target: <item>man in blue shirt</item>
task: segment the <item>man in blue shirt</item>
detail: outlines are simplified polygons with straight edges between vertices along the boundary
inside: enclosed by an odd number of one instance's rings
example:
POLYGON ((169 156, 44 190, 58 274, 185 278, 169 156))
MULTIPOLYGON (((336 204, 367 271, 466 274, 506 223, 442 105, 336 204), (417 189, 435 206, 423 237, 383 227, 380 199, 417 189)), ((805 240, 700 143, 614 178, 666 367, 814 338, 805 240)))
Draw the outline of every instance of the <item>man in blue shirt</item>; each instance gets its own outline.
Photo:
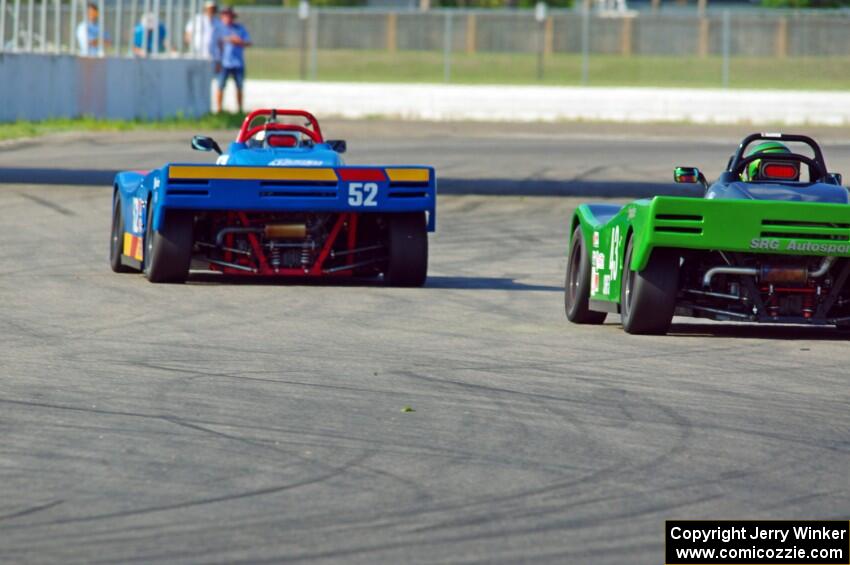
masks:
POLYGON ((132 51, 137 57, 146 57, 156 53, 164 53, 167 48, 166 36, 167 30, 163 23, 157 21, 157 17, 153 12, 144 13, 139 23, 134 28, 132 51), (156 32, 154 31, 158 28, 159 41, 156 48, 154 48, 156 32))
MULTIPOLYGON (((98 46, 100 30, 99 25, 99 12, 97 4, 90 2, 87 6, 87 14, 86 21, 80 22, 77 27, 76 33, 79 50, 80 55, 87 56, 103 55, 98 46)), ((111 42, 108 33, 104 33, 104 47, 110 46, 111 42)))
POLYGON ((243 112, 243 84, 245 71, 244 48, 251 46, 250 35, 244 26, 235 22, 236 14, 231 7, 226 7, 220 14, 221 24, 215 29, 213 39, 213 55, 217 77, 217 87, 215 101, 215 112, 220 112, 222 108, 223 92, 228 78, 232 76, 236 85, 238 112, 243 112))

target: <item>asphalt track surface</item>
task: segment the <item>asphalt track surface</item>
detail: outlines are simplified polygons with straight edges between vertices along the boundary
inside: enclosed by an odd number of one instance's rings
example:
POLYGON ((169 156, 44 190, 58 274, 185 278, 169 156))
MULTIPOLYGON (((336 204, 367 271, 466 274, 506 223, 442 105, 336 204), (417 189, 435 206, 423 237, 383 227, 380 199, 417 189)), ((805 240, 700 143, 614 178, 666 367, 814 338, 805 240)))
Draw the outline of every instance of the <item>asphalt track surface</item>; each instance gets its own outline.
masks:
MULTIPOLYGON (((106 265, 111 189, 101 185, 23 184, 10 180, 8 167, 105 170, 156 166, 181 150, 177 138, 128 133, 126 143, 64 137, 3 147, 0 157, 0 308, 0 563, 276 563, 280 562, 657 564, 663 562, 663 524, 665 519, 810 518, 848 519, 850 504, 850 403, 848 335, 828 329, 744 326, 677 320, 669 337, 636 337, 623 334, 614 315, 601 327, 575 327, 564 320, 562 297, 567 218, 581 197, 456 194, 441 197, 427 285, 422 289, 392 289, 363 285, 241 284, 197 276, 187 285, 151 285, 138 275, 113 275, 106 265)), ((520 183, 572 174, 615 187, 622 171, 611 160, 662 184, 672 164, 684 160, 712 171, 722 165, 737 135, 700 144, 649 129, 631 140, 604 130, 563 137, 542 126, 516 142, 527 147, 511 160, 494 138, 446 139, 425 132, 419 140, 353 139, 351 161, 435 162, 449 178, 505 178, 520 183), (547 142, 554 158, 546 171, 537 151, 547 142)), ((850 148, 837 138, 826 154, 835 163, 850 163, 850 148)))

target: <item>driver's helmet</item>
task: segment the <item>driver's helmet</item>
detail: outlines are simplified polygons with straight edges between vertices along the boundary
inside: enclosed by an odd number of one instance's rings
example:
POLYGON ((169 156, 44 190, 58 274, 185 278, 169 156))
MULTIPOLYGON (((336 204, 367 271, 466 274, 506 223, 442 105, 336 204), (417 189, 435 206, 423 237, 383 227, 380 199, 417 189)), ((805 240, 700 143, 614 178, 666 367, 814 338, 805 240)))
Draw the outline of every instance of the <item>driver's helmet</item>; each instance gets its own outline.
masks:
MULTIPOLYGON (((791 153, 788 147, 782 143, 775 141, 767 141, 755 145, 749 150, 745 156, 748 157, 759 152, 770 153, 791 153)), ((748 164, 744 180, 749 181, 759 180, 759 171, 761 163, 761 159, 756 159, 748 164)))

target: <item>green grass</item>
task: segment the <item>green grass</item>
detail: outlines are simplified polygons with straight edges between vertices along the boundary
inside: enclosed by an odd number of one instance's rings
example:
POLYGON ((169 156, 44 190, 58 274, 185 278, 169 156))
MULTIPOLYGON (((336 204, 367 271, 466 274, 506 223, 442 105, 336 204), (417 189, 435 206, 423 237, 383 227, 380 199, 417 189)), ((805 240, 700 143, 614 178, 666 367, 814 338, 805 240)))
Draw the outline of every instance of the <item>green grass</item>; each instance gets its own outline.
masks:
MULTIPOLYGON (((592 55, 590 59, 588 84, 594 86, 644 86, 716 88, 721 86, 722 62, 718 57, 697 58, 690 57, 592 55)), ((444 82, 443 53, 418 51, 379 51, 323 50, 318 53, 317 79, 325 81, 439 83, 444 82)), ((730 88, 809 90, 850 90, 850 57, 774 58, 749 58, 732 58, 730 65, 730 88)), ((581 81, 581 58, 577 55, 556 54, 546 58, 544 80, 537 81, 537 58, 533 54, 452 53, 451 82, 460 84, 561 85, 579 85, 581 81)), ((124 131, 141 129, 170 130, 194 129, 213 130, 234 130, 240 126, 244 116, 235 114, 209 115, 196 119, 180 117, 159 121, 141 120, 100 120, 89 117, 0 124, 0 140, 40 136, 47 133, 71 131, 124 131)), ((255 49, 248 50, 248 75, 253 78, 278 79, 297 79, 299 75, 299 53, 295 50, 255 49)))
POLYGON ((23 121, 7 123, 0 123, 0 140, 33 137, 49 133, 79 131, 125 131, 142 129, 153 130, 181 130, 190 129, 217 130, 221 129, 228 130, 238 129, 241 125, 244 115, 223 113, 215 115, 211 114, 198 118, 175 117, 158 121, 144 120, 103 120, 87 117, 68 119, 51 119, 37 122, 23 121))
MULTIPOLYGON (((628 57, 619 55, 592 55, 589 60, 588 84, 594 86, 648 86, 718 88, 722 86, 722 59, 715 56, 705 58, 637 55, 628 57)), ((444 82, 443 54, 439 52, 417 51, 398 51, 320 50, 317 55, 317 80, 328 81, 438 83, 444 82)), ((850 90, 850 57, 799 57, 782 59, 766 57, 737 57, 730 60, 729 87, 737 88, 808 90, 850 90)), ((563 85, 581 85, 581 56, 572 54, 556 54, 546 57, 543 81, 537 81, 537 57, 533 54, 480 53, 476 54, 452 53, 451 82, 460 84, 563 85)), ((249 77, 269 79, 299 79, 300 60, 298 50, 248 49, 247 68, 249 77)))

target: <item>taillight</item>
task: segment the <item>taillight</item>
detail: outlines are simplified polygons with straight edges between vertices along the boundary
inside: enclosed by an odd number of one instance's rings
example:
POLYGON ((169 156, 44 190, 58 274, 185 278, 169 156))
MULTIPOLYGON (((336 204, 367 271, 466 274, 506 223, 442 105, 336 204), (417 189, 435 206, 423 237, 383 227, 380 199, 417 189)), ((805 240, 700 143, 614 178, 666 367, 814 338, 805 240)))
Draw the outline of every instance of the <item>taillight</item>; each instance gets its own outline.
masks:
POLYGON ((769 179, 788 180, 795 180, 798 176, 798 167, 793 164, 781 163, 766 163, 762 169, 762 176, 769 179))

